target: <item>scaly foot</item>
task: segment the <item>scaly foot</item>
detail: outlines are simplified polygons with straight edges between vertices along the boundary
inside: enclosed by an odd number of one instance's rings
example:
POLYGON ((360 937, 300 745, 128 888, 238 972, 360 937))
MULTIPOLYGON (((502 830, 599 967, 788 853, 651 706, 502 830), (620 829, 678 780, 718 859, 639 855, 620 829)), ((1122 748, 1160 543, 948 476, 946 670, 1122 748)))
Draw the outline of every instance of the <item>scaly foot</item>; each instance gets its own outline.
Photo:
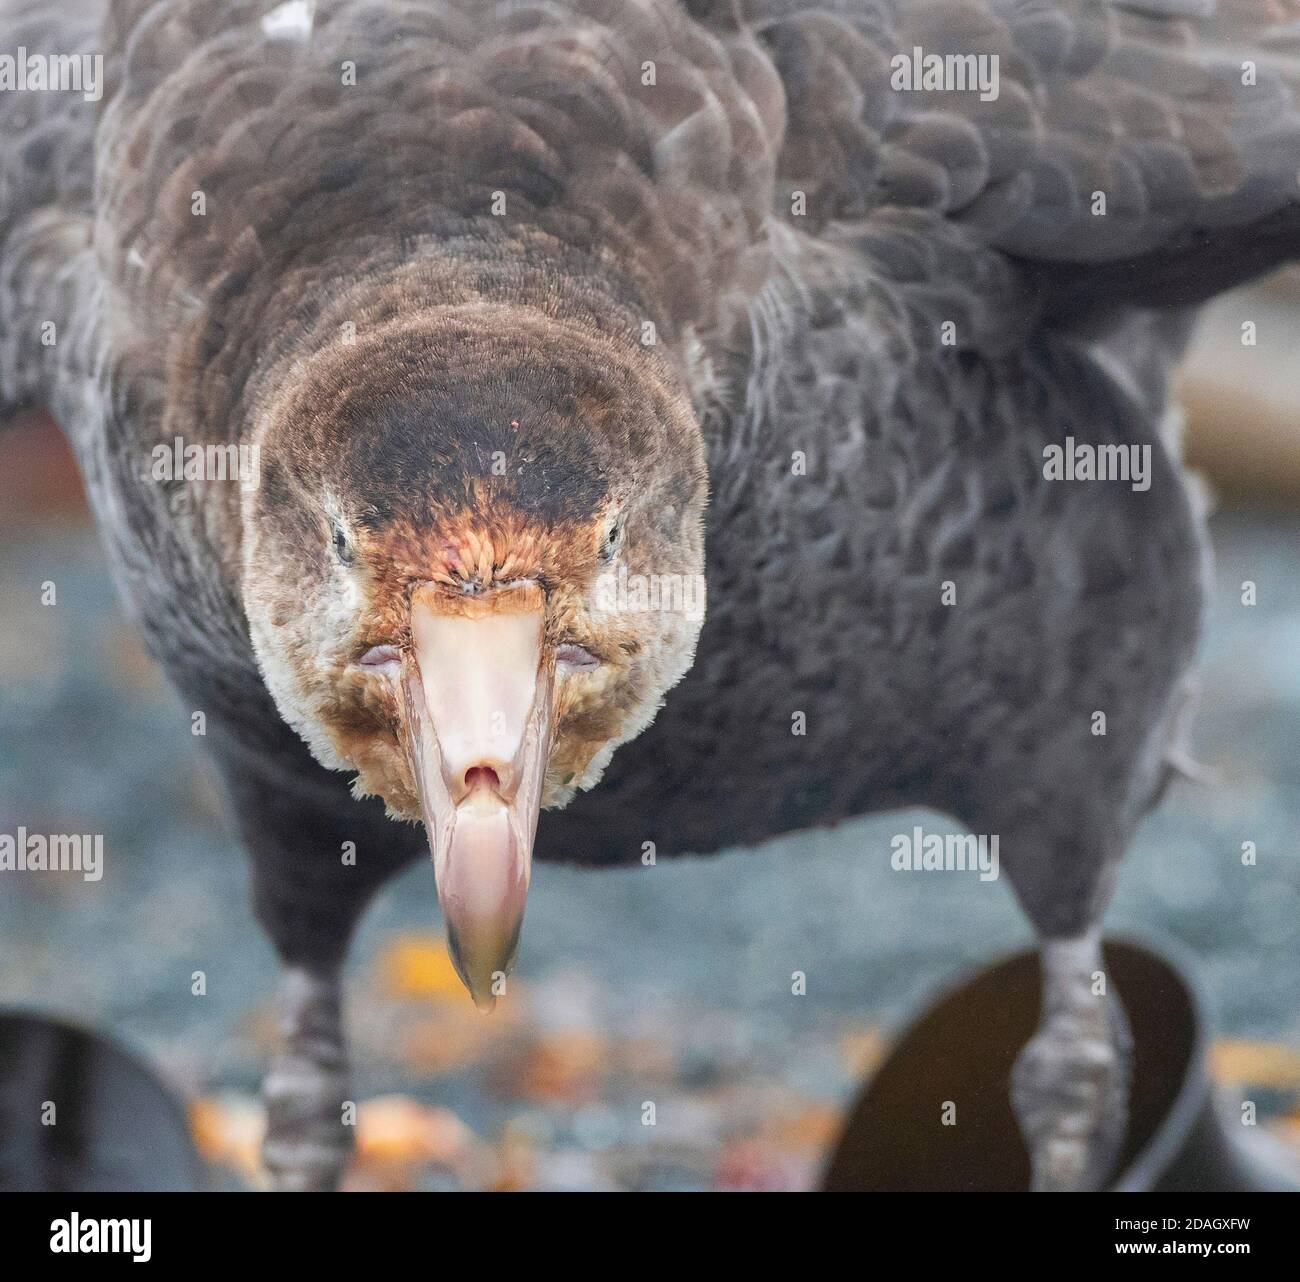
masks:
POLYGON ((348 1094, 347 1065, 340 1015, 341 999, 338 977, 323 977, 299 968, 287 971, 282 988, 284 1045, 273 1061, 262 1088, 268 1117, 262 1158, 275 1188, 288 1191, 331 1190, 336 1188, 353 1147, 353 1127, 344 1124, 342 1108, 348 1094))

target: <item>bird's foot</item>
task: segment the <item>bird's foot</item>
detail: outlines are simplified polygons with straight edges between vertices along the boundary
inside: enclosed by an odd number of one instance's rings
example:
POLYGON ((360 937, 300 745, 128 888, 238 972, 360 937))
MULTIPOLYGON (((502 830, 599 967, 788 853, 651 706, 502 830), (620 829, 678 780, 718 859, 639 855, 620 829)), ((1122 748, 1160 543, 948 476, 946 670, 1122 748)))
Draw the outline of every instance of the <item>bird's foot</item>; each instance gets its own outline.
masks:
POLYGON ((294 968, 286 973, 283 988, 283 1046, 273 1061, 262 1088, 268 1117, 262 1157, 274 1188, 286 1191, 322 1191, 336 1188, 353 1148, 353 1126, 345 1124, 344 1107, 348 1093, 348 1076, 341 1022, 341 996, 338 978, 294 968))
POLYGON ((1012 1105, 1030 1153, 1033 1191, 1088 1191, 1103 1188, 1110 1176, 1125 1134, 1132 1045, 1122 1008, 1103 971, 1098 938, 1091 936, 1081 940, 1047 941, 1043 948, 1043 1015, 1039 1028, 1016 1059, 1011 1080, 1012 1105))

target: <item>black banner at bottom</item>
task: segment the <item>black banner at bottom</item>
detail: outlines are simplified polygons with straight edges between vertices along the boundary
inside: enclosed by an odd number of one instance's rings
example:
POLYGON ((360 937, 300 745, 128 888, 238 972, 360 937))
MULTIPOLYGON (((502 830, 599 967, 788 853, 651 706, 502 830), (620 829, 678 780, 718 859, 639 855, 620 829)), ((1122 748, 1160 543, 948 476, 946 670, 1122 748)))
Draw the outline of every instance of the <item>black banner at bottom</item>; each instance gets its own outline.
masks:
POLYGON ((858 1254, 861 1266, 954 1263, 990 1268, 1006 1263, 1089 1267, 1102 1261, 1140 1268, 1143 1257, 1201 1259, 1242 1256, 1278 1264, 1295 1258, 1290 1230, 1295 1206, 1284 1194, 1187 1194, 1061 1196, 913 1194, 859 1195, 662 1195, 651 1205, 640 1195, 547 1194, 519 1195, 423 1194, 324 1196, 235 1194, 8 1194, 0 1203, 6 1274, 22 1278, 24 1265, 45 1270, 65 1264, 96 1271, 113 1264, 141 1270, 196 1265, 207 1268, 286 1263, 301 1269, 325 1265, 332 1273, 404 1259, 404 1267, 438 1268, 477 1251, 496 1269, 509 1251, 547 1269, 618 1266, 618 1243, 625 1243, 638 1269, 659 1254, 670 1266, 724 1264, 732 1271, 757 1251, 771 1269, 775 1246, 803 1253, 810 1267, 829 1250, 858 1254))

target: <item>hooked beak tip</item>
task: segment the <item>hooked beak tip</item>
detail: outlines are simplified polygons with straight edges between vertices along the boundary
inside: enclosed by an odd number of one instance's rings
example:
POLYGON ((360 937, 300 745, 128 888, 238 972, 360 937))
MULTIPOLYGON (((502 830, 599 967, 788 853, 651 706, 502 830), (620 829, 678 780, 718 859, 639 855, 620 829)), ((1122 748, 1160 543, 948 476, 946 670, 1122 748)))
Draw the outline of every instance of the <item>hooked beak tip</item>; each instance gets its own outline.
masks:
POLYGON ((492 931, 487 937, 475 939, 471 930, 468 940, 452 912, 445 912, 449 954, 457 973, 478 1010, 485 1014, 491 1013, 504 992, 506 978, 514 967, 523 915, 515 919, 513 930, 505 938, 492 931))

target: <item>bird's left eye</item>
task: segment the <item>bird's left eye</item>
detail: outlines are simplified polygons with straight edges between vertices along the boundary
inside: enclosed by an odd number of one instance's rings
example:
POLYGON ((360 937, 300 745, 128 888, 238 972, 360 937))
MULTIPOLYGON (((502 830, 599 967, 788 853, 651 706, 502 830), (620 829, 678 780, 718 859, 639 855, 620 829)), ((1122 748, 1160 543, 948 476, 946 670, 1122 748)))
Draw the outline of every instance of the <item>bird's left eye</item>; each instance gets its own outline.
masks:
POLYGON ((332 538, 334 551, 339 561, 346 566, 350 566, 354 560, 354 553, 345 530, 337 521, 332 524, 332 538))

